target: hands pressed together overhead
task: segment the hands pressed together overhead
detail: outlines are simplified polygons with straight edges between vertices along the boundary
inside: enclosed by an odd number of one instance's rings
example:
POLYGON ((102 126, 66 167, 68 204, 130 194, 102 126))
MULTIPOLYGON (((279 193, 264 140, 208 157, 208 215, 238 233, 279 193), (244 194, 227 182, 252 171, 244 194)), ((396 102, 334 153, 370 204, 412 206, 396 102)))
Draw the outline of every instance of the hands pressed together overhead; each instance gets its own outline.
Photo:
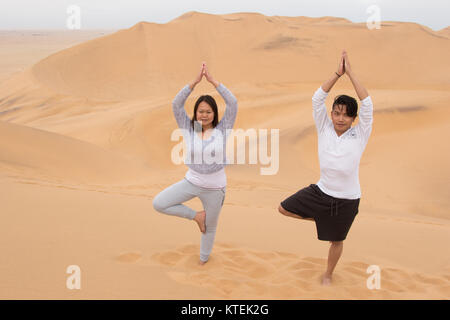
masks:
POLYGON ((347 53, 345 50, 343 50, 336 74, 339 76, 342 76, 345 72, 349 77, 352 73, 352 71, 347 53))
POLYGON ((368 96, 368 92, 362 85, 353 72, 352 68, 350 64, 347 52, 343 50, 340 58, 337 71, 334 72, 333 76, 324 82, 321 87, 324 91, 328 93, 337 81, 345 72, 351 81, 356 92, 360 100, 362 100, 368 96))
POLYGON ((193 89, 202 79, 204 76, 207 80, 207 81, 214 85, 216 88, 220 83, 213 78, 210 73, 206 64, 206 62, 203 62, 201 66, 200 71, 199 73, 191 84, 191 89, 193 89))

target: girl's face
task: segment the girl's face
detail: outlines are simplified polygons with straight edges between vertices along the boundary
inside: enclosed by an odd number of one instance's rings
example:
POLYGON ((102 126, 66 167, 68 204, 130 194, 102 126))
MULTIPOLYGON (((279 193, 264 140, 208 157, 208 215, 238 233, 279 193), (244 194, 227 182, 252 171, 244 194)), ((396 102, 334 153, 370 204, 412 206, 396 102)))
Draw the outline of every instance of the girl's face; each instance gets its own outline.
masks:
POLYGON ((204 101, 202 101, 198 106, 196 114, 196 120, 202 123, 202 127, 205 128, 210 128, 214 119, 214 113, 210 105, 204 101))

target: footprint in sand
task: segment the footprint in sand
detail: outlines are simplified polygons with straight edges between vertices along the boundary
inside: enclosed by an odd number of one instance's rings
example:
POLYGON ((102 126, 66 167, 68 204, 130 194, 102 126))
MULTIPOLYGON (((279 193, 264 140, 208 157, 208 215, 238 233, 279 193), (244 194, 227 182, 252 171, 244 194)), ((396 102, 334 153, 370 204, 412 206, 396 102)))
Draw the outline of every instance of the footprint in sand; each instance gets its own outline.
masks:
POLYGON ((367 285, 367 280, 370 275, 366 273, 369 264, 357 261, 349 262, 342 261, 338 266, 333 277, 333 283, 331 287, 325 288, 320 285, 320 279, 326 267, 327 260, 323 258, 311 257, 303 257, 293 253, 272 251, 260 251, 246 248, 226 243, 217 243, 208 263, 202 266, 198 264, 199 245, 187 245, 168 251, 154 254, 150 257, 152 261, 169 268, 166 272, 173 280, 184 284, 195 285, 209 288, 216 296, 223 298, 244 299, 248 298, 265 299, 295 299, 316 298, 335 299, 336 297, 354 299, 402 299, 410 297, 414 298, 425 292, 436 298, 448 298, 450 287, 447 273, 437 277, 426 276, 418 273, 411 273, 398 269, 386 267, 381 269, 381 290, 368 290, 367 285))
POLYGON ((188 254, 189 255, 193 255, 188 253, 183 253, 179 251, 169 251, 167 252, 153 254, 151 258, 158 261, 163 264, 166 265, 170 266, 174 266, 180 263, 181 261, 186 260, 188 254))

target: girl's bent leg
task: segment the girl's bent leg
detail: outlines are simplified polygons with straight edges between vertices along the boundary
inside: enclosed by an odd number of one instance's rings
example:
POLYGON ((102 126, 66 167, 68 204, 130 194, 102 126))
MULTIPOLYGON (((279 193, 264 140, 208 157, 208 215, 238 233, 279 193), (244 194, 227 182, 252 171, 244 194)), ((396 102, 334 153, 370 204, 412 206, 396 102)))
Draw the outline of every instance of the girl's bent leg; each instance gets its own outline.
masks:
POLYGON ((184 179, 168 187, 159 193, 153 200, 153 208, 159 212, 192 220, 196 216, 196 211, 182 204, 184 202, 189 200, 198 195, 198 190, 191 184, 184 179))

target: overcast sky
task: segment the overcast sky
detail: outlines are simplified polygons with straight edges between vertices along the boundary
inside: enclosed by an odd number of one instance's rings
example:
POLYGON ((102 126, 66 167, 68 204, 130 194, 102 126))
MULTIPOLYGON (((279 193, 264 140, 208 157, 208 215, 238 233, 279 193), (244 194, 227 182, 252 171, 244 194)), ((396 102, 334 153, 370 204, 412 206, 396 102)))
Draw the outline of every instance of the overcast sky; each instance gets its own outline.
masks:
POLYGON ((80 15, 81 29, 117 29, 128 28, 140 21, 165 23, 189 11, 196 11, 217 14, 222 14, 238 12, 258 12, 266 15, 295 16, 308 16, 312 17, 329 16, 343 17, 355 22, 366 22, 371 14, 366 11, 372 5, 377 5, 380 11, 381 21, 406 21, 420 23, 437 31, 450 25, 450 0, 303 0, 166 0, 0 0, 0 29, 66 29, 69 15, 67 8, 71 5, 77 5, 81 11, 80 15))

